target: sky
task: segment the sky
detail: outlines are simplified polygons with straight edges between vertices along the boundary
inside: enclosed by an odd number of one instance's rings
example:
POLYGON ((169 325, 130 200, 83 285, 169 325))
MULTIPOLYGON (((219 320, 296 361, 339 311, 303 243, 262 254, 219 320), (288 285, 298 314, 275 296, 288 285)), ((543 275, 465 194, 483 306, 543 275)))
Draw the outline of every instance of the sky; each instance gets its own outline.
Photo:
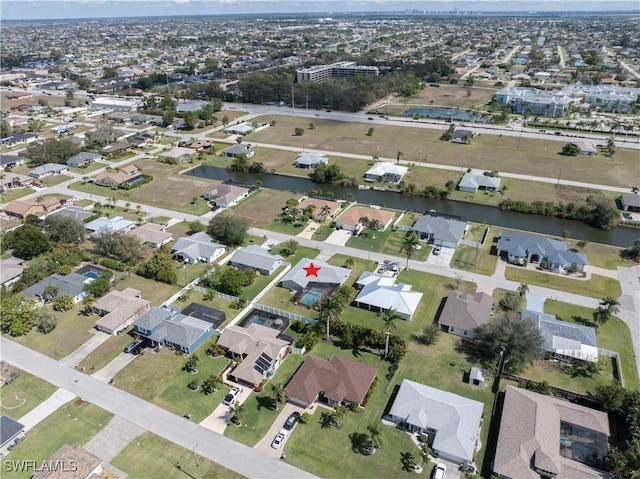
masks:
POLYGON ((286 1, 273 0, 1 0, 0 5, 0 20, 29 19, 54 19, 153 16, 239 14, 286 13, 307 13, 311 12, 328 13, 353 12, 401 12, 408 9, 416 9, 420 11, 468 11, 607 11, 613 10, 639 12, 640 3, 636 0, 503 0, 446 0, 424 1, 390 0, 293 0, 286 1))

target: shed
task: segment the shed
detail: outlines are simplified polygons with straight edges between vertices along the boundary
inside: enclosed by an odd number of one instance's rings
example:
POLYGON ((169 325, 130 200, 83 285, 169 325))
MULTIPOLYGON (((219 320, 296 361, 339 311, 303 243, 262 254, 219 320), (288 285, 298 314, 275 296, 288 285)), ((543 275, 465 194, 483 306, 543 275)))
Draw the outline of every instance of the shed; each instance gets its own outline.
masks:
POLYGON ((485 370, 477 367, 472 367, 469 374, 469 379, 468 383, 475 386, 484 387, 485 377, 485 370))

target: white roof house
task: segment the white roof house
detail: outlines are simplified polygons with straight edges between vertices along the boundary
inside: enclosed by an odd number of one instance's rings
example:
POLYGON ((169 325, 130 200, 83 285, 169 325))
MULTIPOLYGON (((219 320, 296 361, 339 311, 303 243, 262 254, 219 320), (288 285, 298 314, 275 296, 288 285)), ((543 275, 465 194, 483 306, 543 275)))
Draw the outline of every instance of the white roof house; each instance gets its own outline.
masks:
POLYGON ((223 254, 226 250, 225 246, 214 242, 210 236, 203 232, 199 232, 187 237, 179 238, 174 245, 172 249, 173 257, 178 260, 188 263, 196 263, 199 261, 210 263, 223 254))
POLYGON ((99 235, 105 232, 119 232, 128 230, 135 226, 135 221, 127 220, 120 216, 116 216, 112 218, 100 217, 86 224, 85 228, 91 232, 99 235))
POLYGON ((281 283, 283 287, 292 290, 298 291, 306 288, 309 283, 319 283, 341 285, 347 280, 351 272, 349 269, 330 265, 326 263, 303 258, 284 276, 281 283), (315 274, 309 272, 315 269, 315 274), (312 265, 314 269, 309 269, 312 265))
POLYGON ((408 171, 407 167, 385 162, 379 162, 365 172, 365 178, 371 181, 375 181, 398 182, 408 171))
POLYGON ((461 191, 470 192, 476 192, 478 189, 496 191, 500 186, 501 178, 495 177, 491 177, 476 173, 466 173, 461 179, 458 185, 458 189, 461 191))
POLYGON ((356 306, 383 312, 392 309, 403 319, 410 321, 420 303, 423 293, 411 290, 412 286, 407 284, 401 283, 395 284, 395 278, 374 273, 364 271, 355 284, 362 289, 355 299, 356 306))
POLYGON ((282 265, 282 257, 279 255, 272 255, 265 249, 257 245, 250 245, 243 248, 238 248, 233 254, 229 260, 229 265, 239 268, 252 269, 259 272, 264 275, 269 276, 282 265))
POLYGON ((299 168, 313 168, 319 164, 328 164, 328 159, 324 155, 316 152, 302 151, 298 156, 294 163, 295 166, 299 168))
POLYGON ((427 434, 433 450, 437 452, 441 458, 459 464, 467 464, 472 462, 477 445, 484 404, 461 396, 424 385, 404 378, 387 418, 411 432, 418 432, 427 434))

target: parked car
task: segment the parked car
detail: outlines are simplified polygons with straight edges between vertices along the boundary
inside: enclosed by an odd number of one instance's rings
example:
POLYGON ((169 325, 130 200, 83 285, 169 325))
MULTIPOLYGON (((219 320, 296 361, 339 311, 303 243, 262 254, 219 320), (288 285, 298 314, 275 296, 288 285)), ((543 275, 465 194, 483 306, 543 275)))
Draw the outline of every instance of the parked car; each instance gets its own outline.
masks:
POLYGON ((284 425, 284 429, 289 430, 291 430, 299 420, 301 416, 299 412, 295 411, 288 418, 285 422, 284 425))
POLYGON ((435 246, 433 249, 433 255, 439 255, 441 251, 441 247, 439 246, 435 246))
POLYGON ((630 213, 625 212, 624 214, 623 212, 623 217, 626 219, 633 219, 633 215, 630 213))
POLYGON ((233 387, 230 391, 225 397, 223 401, 223 404, 230 406, 236 401, 237 397, 242 391, 242 387, 236 386, 237 387, 233 387))
POLYGON ((439 462, 433 470, 432 478, 435 479, 444 479, 446 472, 446 466, 439 462))
POLYGON ((275 449, 279 449, 283 443, 288 433, 287 431, 283 429, 277 434, 272 442, 271 447, 275 449))
POLYGON ((139 354, 142 348, 143 342, 139 340, 135 340, 127 345, 124 349, 124 353, 128 353, 136 355, 139 354))

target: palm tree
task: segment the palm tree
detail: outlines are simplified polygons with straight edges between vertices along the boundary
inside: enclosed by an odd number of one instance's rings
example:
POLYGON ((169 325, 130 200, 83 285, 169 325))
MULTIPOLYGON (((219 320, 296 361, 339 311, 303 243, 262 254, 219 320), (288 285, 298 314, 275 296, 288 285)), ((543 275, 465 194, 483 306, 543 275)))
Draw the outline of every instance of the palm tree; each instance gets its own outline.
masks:
POLYGON ((413 255, 419 243, 419 239, 416 233, 412 232, 404 236, 400 250, 401 253, 404 252, 407 258, 406 269, 409 270, 409 262, 413 255))
POLYGON ((386 437, 380 423, 376 422, 370 424, 367 428, 369 435, 369 445, 368 454, 374 454, 378 448, 382 447, 386 442, 386 437))
POLYGON ((205 394, 213 393, 217 391, 223 383, 222 378, 218 375, 211 374, 202 384, 202 389, 205 394))
POLYGON ((384 323, 385 345, 385 351, 384 355, 386 359, 388 354, 389 344, 389 338, 391 334, 391 329, 396 328, 395 321, 400 318, 395 309, 389 308, 383 313, 381 317, 384 323))
POLYGON ((529 286, 525 283, 521 283, 517 290, 519 294, 520 297, 524 296, 528 293, 529 289, 529 286))
POLYGON ((334 296, 327 298, 324 302, 320 307, 320 314, 319 318, 326 321, 326 338, 328 342, 330 339, 330 322, 340 320, 340 317, 344 308, 344 305, 339 297, 334 295, 334 296))
POLYGON ((279 409, 279 403, 285 403, 287 398, 286 391, 282 383, 275 383, 271 385, 272 395, 275 402, 275 410, 278 411, 279 409))
POLYGON ((327 220, 329 217, 331 213, 331 207, 328 205, 326 204, 321 208, 319 216, 325 220, 327 220))
POLYGON ((619 310, 620 303, 613 297, 607 296, 599 303, 605 310, 609 316, 617 314, 619 310))
POLYGON ((246 413, 246 409, 243 403, 239 402, 236 402, 231 408, 231 410, 233 414, 234 423, 238 426, 242 424, 242 418, 243 420, 246 413))
POLYGON ((348 411, 346 407, 341 404, 339 404, 334 408, 333 415, 333 419, 335 424, 338 429, 342 428, 343 424, 342 420, 343 420, 347 412, 348 411))

